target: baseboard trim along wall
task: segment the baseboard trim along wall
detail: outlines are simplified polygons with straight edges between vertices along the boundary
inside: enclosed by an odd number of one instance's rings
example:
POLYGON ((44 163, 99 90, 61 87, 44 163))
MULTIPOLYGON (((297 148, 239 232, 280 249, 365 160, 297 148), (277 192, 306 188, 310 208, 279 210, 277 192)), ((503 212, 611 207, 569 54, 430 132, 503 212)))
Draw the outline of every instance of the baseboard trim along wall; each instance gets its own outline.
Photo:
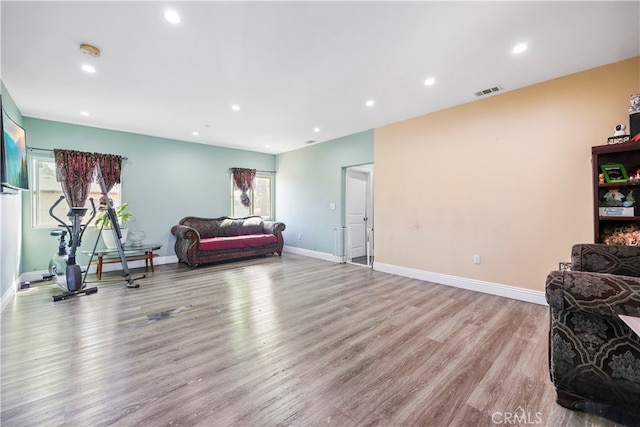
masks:
POLYGON ((544 292, 532 290, 466 278, 436 273, 405 267, 398 266, 376 262, 373 265, 374 270, 378 271, 440 284, 499 296, 542 305, 548 305, 546 301, 544 292))
POLYGON ((16 286, 13 286, 5 292, 2 296, 0 300, 0 314, 10 302, 12 302, 16 294, 16 286))
MULTIPOLYGON (((532 290, 466 278, 436 273, 394 265, 374 262, 373 270, 382 272, 425 281, 479 292, 523 301, 543 305, 548 305, 546 301, 544 292, 532 290)), ((339 263, 341 259, 331 254, 296 247, 284 246, 283 251, 339 263)))
POLYGON ((322 259, 327 261, 336 262, 336 263, 340 262, 340 258, 334 255, 327 253, 310 250, 296 247, 288 246, 285 245, 283 248, 283 252, 288 252, 305 256, 322 259))

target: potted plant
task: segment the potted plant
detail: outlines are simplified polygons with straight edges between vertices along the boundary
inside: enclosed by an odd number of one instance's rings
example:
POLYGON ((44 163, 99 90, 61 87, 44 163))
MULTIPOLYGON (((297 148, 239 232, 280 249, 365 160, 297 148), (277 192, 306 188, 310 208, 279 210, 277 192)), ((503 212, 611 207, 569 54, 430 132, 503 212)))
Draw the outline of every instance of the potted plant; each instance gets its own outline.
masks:
MULTIPOLYGON (((106 247, 110 249, 118 248, 115 241, 113 232, 111 231, 111 220, 108 214, 106 206, 101 204, 100 211, 96 217, 95 226, 103 230, 102 235, 103 241, 106 247), (110 230, 105 232, 104 230, 110 230)), ((128 211, 128 203, 126 202, 114 208, 114 212, 119 224, 122 237, 120 242, 125 243, 129 229, 123 227, 125 224, 133 219, 133 215, 128 211)))

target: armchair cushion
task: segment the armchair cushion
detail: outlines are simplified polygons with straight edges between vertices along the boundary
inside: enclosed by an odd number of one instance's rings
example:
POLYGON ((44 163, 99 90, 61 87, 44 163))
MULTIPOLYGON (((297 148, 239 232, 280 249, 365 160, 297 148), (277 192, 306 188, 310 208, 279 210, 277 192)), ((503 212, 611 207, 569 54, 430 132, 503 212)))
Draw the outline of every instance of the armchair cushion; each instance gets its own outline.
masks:
POLYGON ((273 244, 273 245, 277 244, 278 240, 276 236, 271 234, 258 234, 254 235, 244 235, 201 239, 198 247, 200 251, 218 251, 232 249, 261 247, 273 244))
POLYGON ((573 246, 571 254, 571 269, 575 271, 583 271, 604 273, 608 273, 640 277, 640 246, 606 245, 608 244, 578 244, 573 246))

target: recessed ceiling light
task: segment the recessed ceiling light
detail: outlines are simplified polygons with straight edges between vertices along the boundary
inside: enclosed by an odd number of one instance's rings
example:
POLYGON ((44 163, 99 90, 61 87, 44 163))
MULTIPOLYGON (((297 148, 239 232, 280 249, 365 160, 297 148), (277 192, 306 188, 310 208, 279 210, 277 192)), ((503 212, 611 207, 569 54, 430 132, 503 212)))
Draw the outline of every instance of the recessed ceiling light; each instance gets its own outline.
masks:
POLYGON ((240 106, 236 104, 235 104, 231 106, 231 109, 234 111, 238 111, 240 110, 240 106))
POLYGON ((84 116, 88 116, 91 114, 87 113, 89 112, 84 111, 80 112, 80 115, 84 116))
POLYGON ((364 104, 368 107, 371 107, 375 105, 375 102, 373 100, 369 100, 364 104))
POLYGON ((514 47, 512 51, 514 54, 518 54, 523 52, 527 50, 527 46, 525 43, 521 43, 514 46, 514 47))
POLYGON ((315 132, 320 132, 320 128, 317 127, 312 130, 315 132))
POLYGON ((427 78, 424 83, 427 86, 433 86, 431 85, 435 84, 435 79, 433 78, 427 78))
POLYGON ((171 10, 167 10, 164 15, 165 19, 169 22, 175 24, 180 23, 181 20, 179 15, 175 11, 171 10))
POLYGON ((266 148, 270 148, 270 145, 268 144, 265 145, 266 148))
POLYGON ((96 71, 94 67, 90 65, 86 64, 81 66, 82 70, 88 73, 95 73, 96 71))
POLYGON ((192 135, 197 136, 200 134, 198 133, 200 132, 194 131, 193 130, 192 135))

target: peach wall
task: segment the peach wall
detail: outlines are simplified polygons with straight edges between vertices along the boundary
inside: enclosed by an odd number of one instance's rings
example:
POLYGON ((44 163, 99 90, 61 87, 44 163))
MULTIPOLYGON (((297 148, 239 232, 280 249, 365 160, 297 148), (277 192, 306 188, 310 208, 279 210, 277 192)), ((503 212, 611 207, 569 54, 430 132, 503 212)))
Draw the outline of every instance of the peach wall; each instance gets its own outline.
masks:
POLYGON ((374 134, 375 180, 375 262, 527 289, 543 291, 546 275, 562 261, 568 261, 573 243, 593 241, 590 147, 604 143, 617 123, 628 123, 629 95, 640 92, 640 57, 556 79, 376 129, 374 134), (481 254, 481 265, 472 264, 473 254, 481 254))

